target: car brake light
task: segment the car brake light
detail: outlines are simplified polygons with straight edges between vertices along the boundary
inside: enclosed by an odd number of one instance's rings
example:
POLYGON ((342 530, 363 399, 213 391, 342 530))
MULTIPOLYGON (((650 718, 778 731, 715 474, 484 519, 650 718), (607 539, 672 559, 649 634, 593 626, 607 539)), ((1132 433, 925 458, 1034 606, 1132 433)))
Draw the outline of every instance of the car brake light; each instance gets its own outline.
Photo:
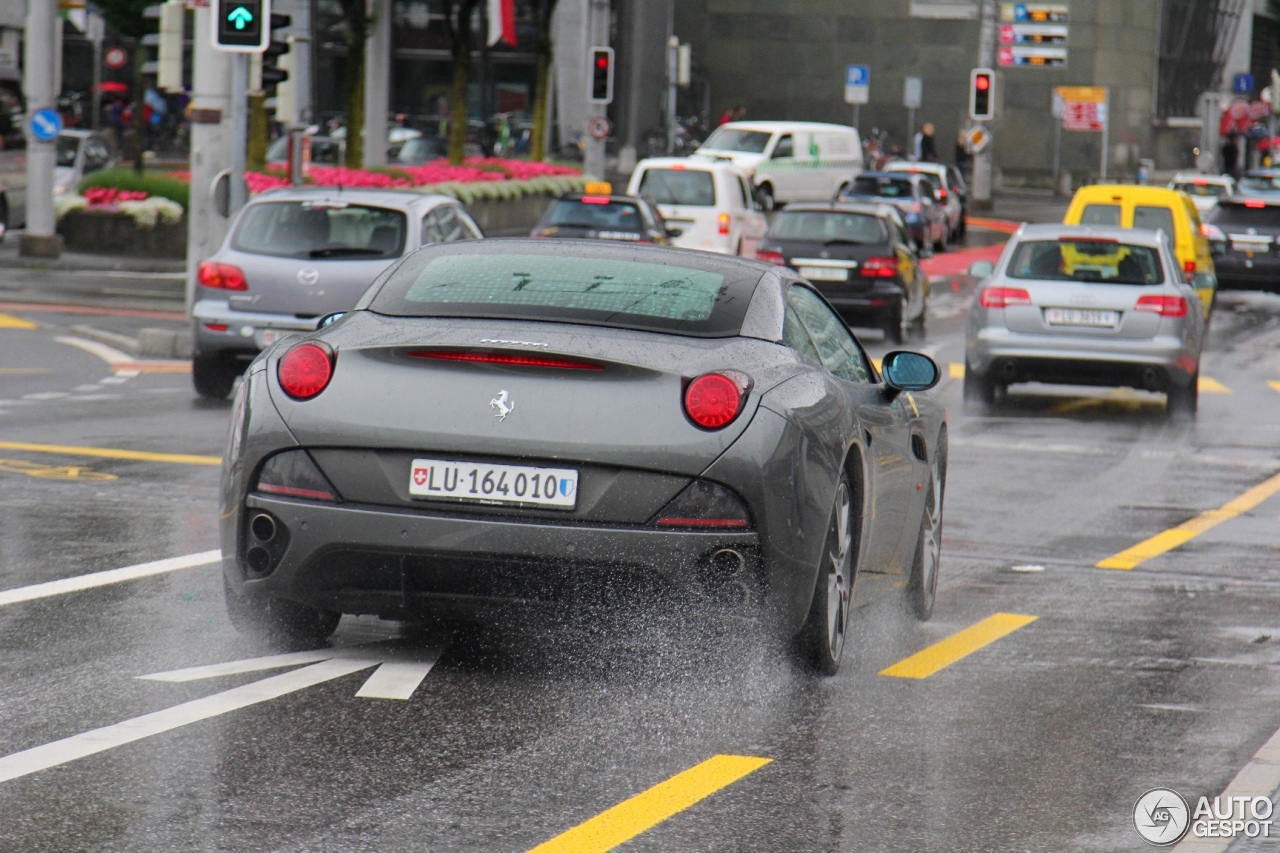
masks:
POLYGON ((1205 178, 1194 178, 1192 184, 1198 186, 1207 186, 1208 182, 1205 178))
POLYGON ((510 353, 493 353, 447 350, 409 351, 409 357, 416 358, 491 364, 598 371, 604 369, 601 364, 571 359, 510 353))
POLYGON ((1167 317, 1181 317, 1186 316, 1188 309, 1188 301, 1182 296, 1146 295, 1139 298, 1135 306, 1135 310, 1154 313, 1167 317))
POLYGON ((205 323, 204 325, 206 329, 213 332, 222 333, 228 331, 230 325, 219 323, 205 323))
POLYGON ((998 287, 989 287, 981 291, 980 298, 980 305, 985 308, 1003 308, 1013 305, 1032 305, 1030 295, 1025 289, 998 287))
POLYGON ((1264 209, 1266 206, 1266 202, 1259 200, 1247 200, 1243 203, 1245 207, 1251 209, 1264 209))
POLYGON ((786 261, 784 257, 780 252, 765 250, 757 250, 755 259, 780 266, 786 266, 786 261))
POLYGON ((281 358, 278 368, 278 379, 283 390, 291 397, 298 400, 312 399, 326 388, 332 378, 334 354, 327 346, 316 342, 306 342, 293 347, 281 358))
POLYGON ((695 424, 704 429, 719 429, 731 423, 741 411, 743 401, 750 386, 750 379, 734 370, 704 374, 692 380, 685 389, 684 404, 686 413, 695 424))
POLYGON ((1196 262, 1192 260, 1188 260, 1184 262, 1184 272, 1188 273, 1192 273, 1196 272, 1196 262))
POLYGON ((898 271, 896 258, 891 257, 871 257, 862 262, 859 274, 864 277, 881 278, 890 278, 896 276, 898 271))
POLYGON ((946 199, 948 194, 946 188, 939 188, 939 195, 940 199, 946 199))
POLYGON ((243 291, 248 289, 246 277, 241 269, 233 265, 210 261, 204 261, 198 266, 197 282, 202 286, 219 289, 243 291))
POLYGON ((600 205, 607 205, 610 203, 610 199, 606 197, 588 196, 583 196, 580 201, 585 204, 600 205))
POLYGON ((729 234, 730 216, 728 213, 721 213, 718 217, 718 233, 721 235, 725 235, 729 234))
POLYGON ((682 171, 686 170, 686 166, 683 164, 673 164, 669 167, 674 171, 682 171))

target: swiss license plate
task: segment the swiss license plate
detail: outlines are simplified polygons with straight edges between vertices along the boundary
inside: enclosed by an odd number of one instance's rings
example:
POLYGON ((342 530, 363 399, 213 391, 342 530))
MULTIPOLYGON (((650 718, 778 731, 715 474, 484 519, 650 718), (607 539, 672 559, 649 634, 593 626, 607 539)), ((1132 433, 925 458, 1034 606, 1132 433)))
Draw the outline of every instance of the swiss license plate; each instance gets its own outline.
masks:
POLYGON ((1060 325, 1114 328, 1119 324, 1119 312, 1113 311, 1055 308, 1045 309, 1045 318, 1047 323, 1051 325, 1060 325))
POLYGON ((1268 251, 1270 241, 1232 241, 1232 250, 1236 252, 1243 252, 1248 253, 1251 258, 1254 253, 1264 253, 1268 251))
POLYGON ((574 470, 417 458, 412 461, 409 476, 409 492, 412 497, 477 502, 486 504, 542 506, 572 510, 576 504, 578 472, 574 470))
POLYGON ((801 266, 798 271, 801 276, 811 281, 848 281, 849 270, 845 268, 818 267, 801 266))

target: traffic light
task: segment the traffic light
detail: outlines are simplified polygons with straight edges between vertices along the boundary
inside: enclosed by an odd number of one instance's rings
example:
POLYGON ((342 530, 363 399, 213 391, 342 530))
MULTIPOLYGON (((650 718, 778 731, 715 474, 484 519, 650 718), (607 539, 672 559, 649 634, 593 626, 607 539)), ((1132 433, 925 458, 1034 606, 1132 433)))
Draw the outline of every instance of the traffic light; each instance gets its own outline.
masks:
POLYGON ((589 104, 610 104, 613 97, 613 82, 614 50, 609 47, 593 47, 591 51, 590 88, 589 104))
POLYGON ((270 93, 277 85, 289 79, 289 63, 285 58, 291 49, 291 45, 285 33, 276 31, 288 28, 291 23, 291 15, 272 12, 269 17, 270 34, 268 43, 262 57, 261 88, 270 93))
POLYGON ((210 4, 215 25, 212 29, 213 46, 217 49, 230 52, 261 53, 267 49, 269 31, 265 24, 270 15, 270 0, 211 0, 210 4))
POLYGON ((181 92, 183 88, 183 77, 185 6, 182 0, 170 0, 159 7, 159 17, 160 23, 158 36, 157 77, 157 89, 168 92, 181 92))
POLYGON ((991 69, 979 68, 971 71, 971 80, 969 110, 970 118, 976 121, 987 121, 992 119, 994 115, 994 73, 991 69))

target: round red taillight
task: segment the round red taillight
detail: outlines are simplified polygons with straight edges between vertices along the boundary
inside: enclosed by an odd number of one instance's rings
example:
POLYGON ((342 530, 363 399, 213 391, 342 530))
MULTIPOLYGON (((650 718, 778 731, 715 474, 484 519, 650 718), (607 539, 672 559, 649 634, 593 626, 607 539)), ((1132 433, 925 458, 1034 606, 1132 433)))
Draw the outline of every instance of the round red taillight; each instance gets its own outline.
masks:
POLYGON ((326 388, 333 374, 333 352, 319 343, 304 343, 290 349, 279 362, 278 375, 281 387, 292 398, 302 400, 309 399, 317 395, 326 388))
POLYGON ((713 373, 700 376, 691 381, 686 390, 684 400, 686 412, 693 422, 704 429, 718 429, 732 422, 741 409, 743 393, 738 383, 728 376, 720 373, 713 373))

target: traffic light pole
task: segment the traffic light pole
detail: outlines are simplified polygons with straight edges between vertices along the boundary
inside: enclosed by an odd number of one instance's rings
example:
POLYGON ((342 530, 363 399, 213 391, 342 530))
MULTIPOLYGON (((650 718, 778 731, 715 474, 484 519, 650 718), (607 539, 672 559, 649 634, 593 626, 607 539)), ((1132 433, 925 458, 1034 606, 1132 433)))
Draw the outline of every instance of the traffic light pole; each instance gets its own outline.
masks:
POLYGON ((48 110, 55 107, 56 91, 54 87, 57 51, 54 46, 56 36, 57 0, 30 0, 26 22, 23 85, 25 91, 28 122, 25 130, 28 144, 26 162, 27 196, 27 215, 26 230, 20 240, 19 253, 25 256, 56 258, 61 255, 61 239, 56 233, 56 221, 53 203, 53 186, 56 155, 54 135, 36 136, 33 121, 37 115, 43 122, 48 110))
MULTIPOLYGON (((992 205, 993 143, 989 142, 983 149, 975 154, 973 162, 973 209, 978 210, 990 210, 992 205)), ((995 58, 996 26, 995 22, 996 6, 995 0, 983 0, 982 7, 978 59, 978 66, 982 68, 993 68, 995 58)))
POLYGON ((232 135, 230 152, 229 215, 233 216, 247 203, 247 193, 244 179, 247 157, 248 113, 247 99, 249 68, 249 53, 235 53, 230 56, 232 73, 229 109, 232 135))
MULTIPOLYGON (((584 170, 586 174, 598 179, 604 179, 606 167, 606 139, 598 139, 588 131, 592 117, 606 117, 607 105, 594 103, 589 100, 587 108, 588 130, 585 137, 584 170)), ((609 0, 588 0, 588 44, 593 45, 608 45, 609 23, 609 0)), ((591 94, 591 67, 587 67, 586 88, 589 99, 591 94)))

